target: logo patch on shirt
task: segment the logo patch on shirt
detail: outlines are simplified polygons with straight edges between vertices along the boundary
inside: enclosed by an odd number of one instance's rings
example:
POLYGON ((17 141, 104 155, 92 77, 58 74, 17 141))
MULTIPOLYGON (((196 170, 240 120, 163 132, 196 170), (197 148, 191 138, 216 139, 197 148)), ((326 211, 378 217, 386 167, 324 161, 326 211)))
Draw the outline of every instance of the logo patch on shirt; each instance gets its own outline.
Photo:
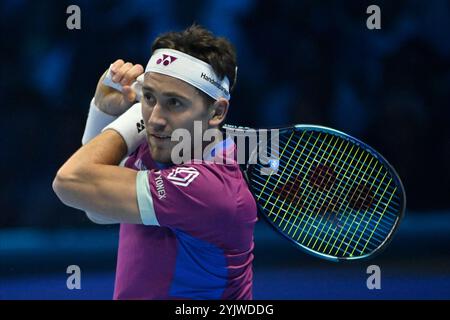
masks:
POLYGON ((190 167, 178 167, 180 168, 173 169, 171 173, 168 176, 168 180, 172 181, 175 185, 186 187, 199 175, 199 173, 196 168, 190 167))
POLYGON ((160 170, 155 172, 155 182, 158 196, 159 200, 165 199, 166 197, 166 192, 164 187, 164 183, 161 176, 161 172, 160 170))

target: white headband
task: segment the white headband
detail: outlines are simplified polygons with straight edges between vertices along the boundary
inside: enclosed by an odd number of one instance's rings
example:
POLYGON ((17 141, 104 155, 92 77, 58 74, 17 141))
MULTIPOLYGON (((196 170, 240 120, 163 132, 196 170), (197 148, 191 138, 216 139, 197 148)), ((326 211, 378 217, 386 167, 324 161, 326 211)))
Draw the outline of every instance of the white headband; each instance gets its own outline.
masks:
POLYGON ((145 72, 155 72, 177 78, 190 84, 197 88, 216 100, 223 97, 229 101, 231 97, 229 91, 230 84, 228 79, 226 76, 221 80, 216 74, 211 66, 205 62, 182 52, 171 49, 156 49, 152 55, 146 67, 145 72))

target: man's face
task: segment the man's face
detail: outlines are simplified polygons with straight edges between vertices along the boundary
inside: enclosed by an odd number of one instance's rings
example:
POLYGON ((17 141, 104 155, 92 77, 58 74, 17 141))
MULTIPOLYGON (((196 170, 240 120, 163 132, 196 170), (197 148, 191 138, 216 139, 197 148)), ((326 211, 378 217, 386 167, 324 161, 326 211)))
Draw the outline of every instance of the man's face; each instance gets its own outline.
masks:
POLYGON ((194 139, 194 121, 202 121, 202 125, 203 131, 208 129, 208 109, 202 96, 196 88, 181 80, 166 75, 150 72, 145 74, 143 87, 142 110, 143 118, 146 123, 147 139, 152 157, 155 161, 163 163, 171 163, 171 150, 179 141, 171 141, 171 135, 174 130, 181 128, 188 130, 191 135, 191 139, 194 139))

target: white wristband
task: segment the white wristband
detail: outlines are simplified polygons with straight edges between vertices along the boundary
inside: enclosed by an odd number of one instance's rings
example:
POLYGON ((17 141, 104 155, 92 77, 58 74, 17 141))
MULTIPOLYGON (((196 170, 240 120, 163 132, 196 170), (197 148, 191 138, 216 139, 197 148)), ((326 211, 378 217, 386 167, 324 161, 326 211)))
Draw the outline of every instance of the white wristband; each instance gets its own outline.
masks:
POLYGON ((120 116, 113 122, 104 128, 102 132, 109 129, 112 129, 119 133, 125 141, 128 149, 128 155, 135 151, 140 144, 144 141, 146 136, 145 125, 144 121, 142 117, 141 107, 141 103, 136 103, 128 110, 120 116))
POLYGON ((82 145, 84 145, 100 133, 102 129, 116 119, 118 117, 109 115, 100 110, 95 104, 93 98, 90 103, 90 107, 82 140, 82 145))

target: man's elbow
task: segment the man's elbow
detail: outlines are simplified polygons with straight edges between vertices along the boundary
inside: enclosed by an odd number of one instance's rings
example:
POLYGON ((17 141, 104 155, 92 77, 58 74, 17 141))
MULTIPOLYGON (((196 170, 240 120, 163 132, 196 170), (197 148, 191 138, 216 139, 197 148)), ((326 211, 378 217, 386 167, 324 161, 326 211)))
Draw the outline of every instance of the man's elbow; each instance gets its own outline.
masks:
POLYGON ((113 224, 117 224, 118 222, 116 220, 102 216, 99 214, 94 213, 86 211, 85 211, 87 218, 91 221, 96 224, 104 225, 113 224))
POLYGON ((53 181, 52 186, 53 189, 58 198, 65 204, 72 207, 70 199, 74 191, 73 189, 75 184, 76 178, 74 174, 65 170, 62 167, 57 173, 53 181))

